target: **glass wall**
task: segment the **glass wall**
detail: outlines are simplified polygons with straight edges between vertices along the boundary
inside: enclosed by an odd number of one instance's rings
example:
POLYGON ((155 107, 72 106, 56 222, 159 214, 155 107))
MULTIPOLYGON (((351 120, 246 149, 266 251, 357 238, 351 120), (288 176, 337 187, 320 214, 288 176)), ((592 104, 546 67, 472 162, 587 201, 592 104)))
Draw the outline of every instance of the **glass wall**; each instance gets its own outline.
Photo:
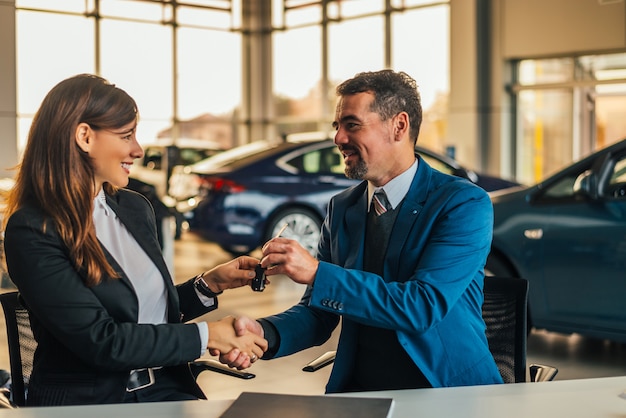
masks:
POLYGON ((17 94, 18 126, 18 150, 23 146, 33 116, 47 92, 58 82, 69 75, 95 71, 94 48, 94 20, 78 15, 18 11, 16 16, 17 68, 18 89, 17 94), (36 28, 55 28, 55 30, 47 30, 40 32, 36 28), (39 36, 31 36, 36 32, 43 33, 39 36))
POLYGON ((449 60, 449 1, 401 0, 271 0, 260 2, 253 0, 17 0, 17 50, 19 142, 23 146, 32 117, 43 97, 58 81, 85 72, 99 74, 126 90, 137 100, 141 118, 138 134, 144 144, 160 141, 175 142, 183 138, 213 141, 222 149, 240 143, 237 132, 247 126, 239 111, 250 97, 242 88, 242 81, 261 69, 253 63, 243 68, 247 30, 242 27, 242 14, 257 12, 260 7, 271 7, 272 58, 271 73, 260 78, 272 84, 274 108, 261 120, 276 127, 275 132, 282 134, 329 129, 334 115, 335 85, 359 72, 389 68, 406 71, 416 79, 421 91, 425 116, 421 142, 436 148, 445 134, 449 60))
POLYGON ((132 0, 16 0, 17 14, 18 132, 20 147, 23 146, 32 117, 44 96, 58 81, 79 73, 97 73, 124 89, 137 100, 141 119, 138 132, 141 143, 146 144, 158 141, 174 142, 182 138, 200 139, 214 141, 222 148, 231 148, 236 130, 233 126, 233 117, 241 99, 241 34, 233 29, 240 20, 234 18, 237 2, 222 0, 191 0, 184 3, 132 0))
POLYGON ((403 13, 393 14, 392 27, 392 68, 405 71, 414 77, 418 84, 424 109, 423 123, 419 138, 419 142, 423 145, 437 151, 444 152, 444 137, 448 142, 457 143, 462 142, 464 138, 448 138, 447 130, 449 79, 450 70, 449 59, 449 5, 441 4, 435 6, 410 10, 403 13))
POLYGON ((613 54, 538 60, 521 60, 517 66, 517 82, 512 90, 517 94, 516 173, 517 180, 527 184, 538 182, 550 174, 598 149, 603 148, 626 137, 626 123, 622 116, 626 100, 626 54, 613 54))
POLYGON ((447 99, 449 87, 449 1, 399 0, 365 0, 331 1, 275 0, 273 12, 273 45, 274 51, 273 72, 274 98, 279 132, 284 134, 312 130, 330 130, 330 124, 334 116, 335 90, 336 85, 362 71, 374 71, 386 68, 405 71, 415 78, 420 88, 424 110, 424 120, 419 142, 442 152, 447 120, 447 99))

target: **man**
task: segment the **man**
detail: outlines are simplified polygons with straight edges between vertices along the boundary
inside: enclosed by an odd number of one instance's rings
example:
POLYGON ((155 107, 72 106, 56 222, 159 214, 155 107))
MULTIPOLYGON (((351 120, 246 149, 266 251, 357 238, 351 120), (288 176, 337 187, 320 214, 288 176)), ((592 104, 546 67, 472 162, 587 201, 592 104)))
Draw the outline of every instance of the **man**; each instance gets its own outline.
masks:
MULTIPOLYGON (((325 342, 342 318, 342 328, 333 370, 326 388, 327 392, 385 390, 501 383, 502 379, 488 347, 481 311, 485 260, 490 249, 493 215, 489 197, 483 190, 467 181, 435 171, 413 152, 422 118, 420 99, 415 81, 405 73, 385 70, 358 74, 337 87, 339 99, 333 124, 336 130, 335 142, 344 157, 347 177, 365 180, 332 198, 322 229, 317 258, 313 258, 295 241, 283 238, 272 239, 264 245, 262 263, 267 275, 285 274, 296 282, 309 285, 300 302, 285 312, 256 321, 241 317, 236 325, 241 333, 246 328, 266 337, 270 345, 263 359, 288 355, 325 342)), ((226 353, 221 360, 233 366, 239 365, 226 353)))

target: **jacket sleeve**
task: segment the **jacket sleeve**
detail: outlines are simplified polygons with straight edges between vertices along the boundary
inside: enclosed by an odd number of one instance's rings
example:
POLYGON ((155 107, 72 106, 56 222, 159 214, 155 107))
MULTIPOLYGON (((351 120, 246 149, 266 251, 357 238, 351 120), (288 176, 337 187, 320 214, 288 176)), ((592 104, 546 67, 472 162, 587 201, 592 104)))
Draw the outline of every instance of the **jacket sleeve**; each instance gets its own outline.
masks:
POLYGON ((187 322, 218 308, 218 299, 216 296, 213 300, 213 304, 209 306, 205 306, 199 298, 196 292, 194 284, 195 277, 177 285, 176 288, 180 302, 181 314, 181 322, 187 322))

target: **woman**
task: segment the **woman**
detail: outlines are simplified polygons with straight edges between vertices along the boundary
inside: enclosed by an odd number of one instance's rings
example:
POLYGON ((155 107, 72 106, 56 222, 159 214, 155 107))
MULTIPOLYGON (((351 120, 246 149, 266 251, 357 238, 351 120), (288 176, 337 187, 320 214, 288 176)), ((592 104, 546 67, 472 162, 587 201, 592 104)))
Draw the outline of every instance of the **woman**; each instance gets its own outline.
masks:
POLYGON ((133 161, 144 154, 136 138, 138 115, 136 103, 127 93, 98 76, 83 74, 62 81, 49 92, 33 120, 22 162, 17 173, 15 186, 8 196, 5 214, 5 251, 8 270, 29 311, 34 334, 38 343, 28 393, 27 405, 59 405, 178 400, 204 398, 187 365, 208 350, 215 353, 237 350, 246 367, 263 354, 267 342, 252 333, 239 337, 235 335, 231 316, 215 322, 184 323, 218 307, 216 296, 224 290, 249 284, 258 261, 251 257, 241 257, 216 267, 175 287, 160 252, 153 209, 143 195, 125 189, 133 161))

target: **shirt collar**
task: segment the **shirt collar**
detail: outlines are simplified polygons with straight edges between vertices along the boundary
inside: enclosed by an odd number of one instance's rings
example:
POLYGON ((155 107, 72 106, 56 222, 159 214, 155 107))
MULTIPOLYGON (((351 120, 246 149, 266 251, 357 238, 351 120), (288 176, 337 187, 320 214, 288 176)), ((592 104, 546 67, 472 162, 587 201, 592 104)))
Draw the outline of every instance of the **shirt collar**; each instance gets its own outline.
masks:
POLYGON ((370 206, 373 195, 378 189, 383 189, 393 210, 397 207, 407 194, 418 167, 418 159, 413 163, 409 168, 399 175, 388 182, 388 183, 381 187, 375 187, 372 183, 368 181, 368 209, 370 206))

